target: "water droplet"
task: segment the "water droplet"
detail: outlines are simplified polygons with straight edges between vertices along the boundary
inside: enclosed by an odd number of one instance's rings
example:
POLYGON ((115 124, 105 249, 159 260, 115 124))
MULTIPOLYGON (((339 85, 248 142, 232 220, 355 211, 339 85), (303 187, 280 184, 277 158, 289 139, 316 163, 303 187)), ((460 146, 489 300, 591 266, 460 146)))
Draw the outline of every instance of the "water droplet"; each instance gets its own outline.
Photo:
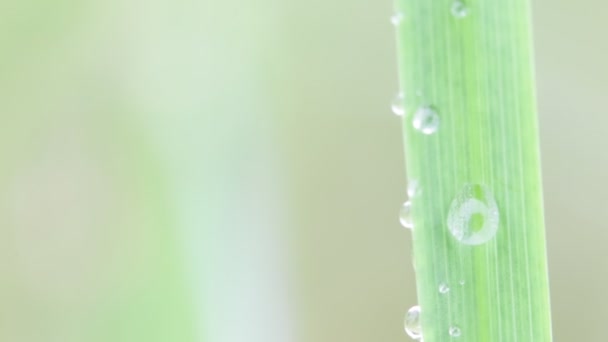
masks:
POLYGON ((447 223, 450 233, 459 241, 468 245, 479 245, 487 242, 493 238, 497 233, 499 221, 499 213, 497 205, 492 193, 485 186, 477 184, 466 184, 459 194, 453 199, 448 215, 447 223))
POLYGON ((447 284, 443 283, 439 285, 439 292, 442 294, 447 294, 450 290, 449 286, 447 284))
POLYGON ((403 116, 405 112, 404 105, 404 96, 403 92, 399 92, 395 97, 391 104, 391 108, 393 113, 398 116, 403 116))
POLYGON ((410 199, 415 197, 420 194, 420 189, 419 182, 416 180, 411 180, 408 184, 407 192, 408 196, 410 199))
POLYGON ((453 2, 451 9, 452 14, 457 18, 463 18, 467 16, 469 11, 468 8, 465 3, 459 0, 453 2))
POLYGON ((403 20, 404 17, 402 13, 398 12, 399 13, 395 13, 391 18, 391 23, 395 26, 399 26, 403 20))
POLYGON ((453 326, 449 328, 449 335, 452 337, 460 337, 461 335, 461 330, 460 328, 456 326, 453 326))
POLYGON ((459 283, 461 286, 464 286, 465 282, 465 280, 460 280, 459 283))
POLYGON ((412 124, 415 129, 427 135, 432 134, 436 132, 439 126, 440 121, 439 116, 435 110, 431 107, 421 107, 415 112, 412 124))
POLYGON ((416 305, 409 309, 405 316, 404 321, 404 328, 406 333, 413 339, 417 340, 422 338, 422 333, 420 321, 420 311, 421 313, 420 307, 416 305))
POLYGON ((411 203, 410 201, 406 201, 402 206, 399 213, 399 219, 401 224, 406 228, 413 228, 413 224, 411 216, 411 203))

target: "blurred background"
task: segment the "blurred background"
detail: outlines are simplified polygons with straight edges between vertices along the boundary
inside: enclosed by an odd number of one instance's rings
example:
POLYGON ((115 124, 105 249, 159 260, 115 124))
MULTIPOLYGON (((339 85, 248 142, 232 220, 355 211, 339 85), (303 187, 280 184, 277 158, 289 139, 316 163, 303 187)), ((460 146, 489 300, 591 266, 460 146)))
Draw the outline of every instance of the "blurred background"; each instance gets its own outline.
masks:
MULTIPOLYGON (((390 19, 392 2, 259 0, 239 3, 203 0, 0 0, 0 342, 144 341, 265 342, 409 341, 402 328, 403 313, 416 302, 410 235, 398 224, 397 211, 407 194, 399 119, 391 114, 388 107, 397 89, 395 39, 390 19)), ((602 323, 608 314, 604 285, 608 266, 605 188, 608 164, 605 105, 601 104, 608 88, 606 3, 595 0, 533 0, 544 183, 555 341, 606 341, 608 334, 602 323)))

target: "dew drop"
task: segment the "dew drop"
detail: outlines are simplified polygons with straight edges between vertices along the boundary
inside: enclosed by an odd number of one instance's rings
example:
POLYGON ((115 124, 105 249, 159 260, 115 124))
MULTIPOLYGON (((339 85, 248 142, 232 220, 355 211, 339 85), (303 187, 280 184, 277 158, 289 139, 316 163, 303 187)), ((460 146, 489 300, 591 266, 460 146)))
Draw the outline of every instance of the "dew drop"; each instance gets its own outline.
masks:
POLYGON ((409 309, 405 316, 404 321, 404 328, 406 333, 414 340, 418 340, 422 338, 422 333, 420 321, 420 311, 421 313, 420 307, 417 305, 409 309))
POLYGON ((404 107, 404 96, 403 92, 399 92, 395 97, 391 104, 391 109, 394 114, 398 116, 403 116, 405 112, 404 107))
POLYGON ((459 283, 461 286, 464 286, 465 282, 465 280, 460 280, 459 283))
POLYGON ((391 23, 395 26, 399 26, 403 20, 403 14, 399 12, 400 13, 395 13, 391 18, 391 23))
POLYGON ((450 290, 449 286, 447 284, 443 283, 439 285, 439 292, 442 294, 447 294, 450 290))
POLYGON ((449 230, 454 237, 463 244, 472 245, 479 245, 490 241, 497 233, 499 221, 499 213, 497 205, 492 193, 485 186, 477 184, 466 184, 459 194, 457 194, 451 204, 448 216, 447 222, 449 230))
POLYGON ((460 328, 456 326, 453 326, 449 328, 449 335, 452 337, 460 337, 461 335, 461 330, 460 328))
POLYGON ((424 134, 428 135, 432 134, 436 132, 439 126, 440 121, 439 116, 435 110, 431 107, 422 107, 418 109, 414 115, 412 124, 414 128, 424 134))
POLYGON ((463 18, 467 16, 469 11, 468 8, 465 3, 459 0, 453 2, 451 9, 452 15, 457 18, 463 18))
POLYGON ((401 224, 406 228, 413 228, 413 224, 411 216, 411 203, 410 201, 406 201, 402 206, 399 213, 399 219, 401 224))
POLYGON ((408 196, 410 199, 415 197, 420 194, 420 189, 419 182, 416 180, 411 180, 408 184, 407 192, 408 196))

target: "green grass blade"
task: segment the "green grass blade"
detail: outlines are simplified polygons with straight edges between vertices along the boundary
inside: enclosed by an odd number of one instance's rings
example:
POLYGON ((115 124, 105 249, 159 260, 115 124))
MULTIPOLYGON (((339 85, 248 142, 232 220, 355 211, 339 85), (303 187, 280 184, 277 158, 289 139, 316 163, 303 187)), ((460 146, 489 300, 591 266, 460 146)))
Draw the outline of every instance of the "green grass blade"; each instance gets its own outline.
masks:
POLYGON ((550 310, 543 214, 529 6, 528 0, 471 0, 464 3, 445 0, 398 0, 397 8, 402 17, 397 26, 400 74, 405 112, 403 120, 408 178, 419 184, 418 192, 411 197, 415 266, 424 342, 452 341, 483 342, 551 342, 550 310), (449 227, 462 228, 464 236, 451 232, 449 227), (451 213, 453 226, 447 224, 451 213), (491 237, 484 242, 484 233, 491 237), (497 225, 494 236, 491 228, 497 225))

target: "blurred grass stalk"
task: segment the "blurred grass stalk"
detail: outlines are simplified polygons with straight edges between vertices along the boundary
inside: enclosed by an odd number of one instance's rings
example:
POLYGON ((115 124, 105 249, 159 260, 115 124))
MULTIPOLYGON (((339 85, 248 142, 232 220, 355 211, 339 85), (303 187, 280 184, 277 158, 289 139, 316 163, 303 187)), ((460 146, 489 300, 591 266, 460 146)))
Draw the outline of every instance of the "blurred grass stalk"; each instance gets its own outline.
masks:
POLYGON ((419 186, 410 193, 413 228, 414 254, 423 338, 425 342, 461 340, 482 342, 551 341, 550 309, 546 257, 530 16, 529 0, 495 1, 480 0, 458 1, 397 0, 397 13, 393 19, 397 31, 401 87, 403 91, 403 123, 408 179, 419 186))
POLYGON ((177 5, 170 1, 57 1, 12 1, 9 11, 0 11, 2 25, 0 51, 0 130, 3 142, 0 146, 0 264, 0 341, 150 341, 291 341, 292 325, 285 273, 283 173, 278 170, 279 144, 274 141, 273 99, 266 95, 267 87, 259 86, 269 54, 268 43, 277 39, 279 18, 260 3, 240 4, 237 13, 232 3, 194 2, 177 5), (232 44, 241 40, 249 44, 232 44))

